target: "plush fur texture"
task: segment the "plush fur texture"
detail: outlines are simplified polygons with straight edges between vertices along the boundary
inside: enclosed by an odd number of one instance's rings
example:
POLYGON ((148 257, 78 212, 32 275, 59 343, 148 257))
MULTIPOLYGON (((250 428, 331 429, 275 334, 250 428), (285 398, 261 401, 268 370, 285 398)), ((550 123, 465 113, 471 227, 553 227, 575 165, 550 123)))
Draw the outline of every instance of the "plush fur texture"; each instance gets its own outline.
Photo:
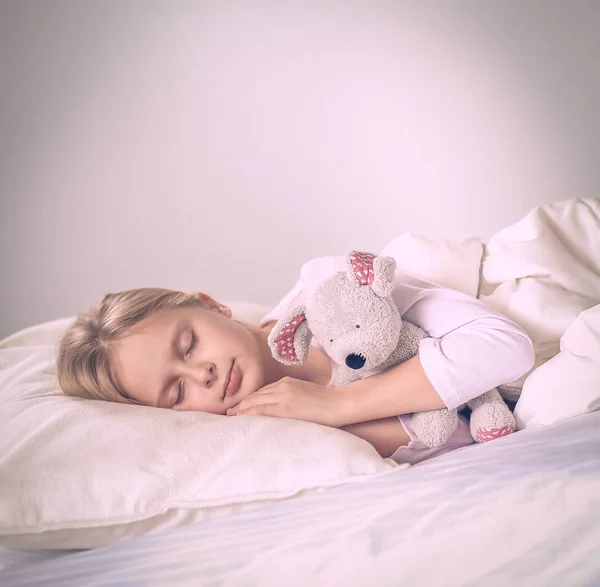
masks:
MULTIPOLYGON (((279 361, 288 365, 305 363, 309 345, 313 335, 333 361, 332 385, 338 386, 371 376, 397 365, 418 354, 420 340, 428 336, 424 330, 403 320, 391 296, 395 283, 396 261, 391 257, 378 257, 371 254, 354 251, 347 256, 346 271, 337 273, 322 283, 303 306, 295 307, 278 321, 269 336, 269 344, 274 357, 279 361)), ((471 418, 471 431, 475 441, 482 442, 514 432, 514 418, 495 388, 468 403, 473 412, 471 418)), ((418 440, 428 447, 436 447, 445 444, 456 428, 458 419, 457 410, 440 409, 413 414, 412 426, 418 440)))

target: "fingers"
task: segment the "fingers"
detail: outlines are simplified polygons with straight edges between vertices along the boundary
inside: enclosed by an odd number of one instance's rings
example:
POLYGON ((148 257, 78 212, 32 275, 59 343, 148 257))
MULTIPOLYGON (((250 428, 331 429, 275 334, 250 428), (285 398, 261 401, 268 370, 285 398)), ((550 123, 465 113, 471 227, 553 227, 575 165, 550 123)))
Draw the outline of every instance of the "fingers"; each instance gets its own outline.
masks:
POLYGON ((240 415, 244 414, 263 415, 271 415, 285 417, 281 412, 286 410, 280 406, 275 408, 288 390, 291 378, 285 377, 277 381, 261 388, 247 397, 238 404, 227 410, 227 415, 240 415))
POLYGON ((276 404, 261 404, 239 411, 234 414, 229 412, 237 408, 233 408, 227 412, 227 416, 234 415, 247 415, 266 416, 281 417, 284 415, 280 413, 280 407, 276 404))
POLYGON ((247 413, 247 410, 261 406, 272 404, 276 402, 276 399, 272 397, 272 394, 266 393, 255 392, 227 411, 227 415, 234 415, 243 413, 247 413))
POLYGON ((265 386, 254 392, 239 403, 228 410, 226 415, 233 415, 238 414, 242 411, 260 404, 273 403, 276 401, 274 393, 287 378, 284 378, 275 382, 265 386))

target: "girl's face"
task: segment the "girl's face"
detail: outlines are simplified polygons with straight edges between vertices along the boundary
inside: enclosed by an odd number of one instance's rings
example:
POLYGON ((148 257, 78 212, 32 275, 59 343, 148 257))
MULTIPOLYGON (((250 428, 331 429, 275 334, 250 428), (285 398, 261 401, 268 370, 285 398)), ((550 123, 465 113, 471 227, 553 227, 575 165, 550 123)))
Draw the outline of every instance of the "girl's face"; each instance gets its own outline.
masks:
POLYGON ((111 344, 111 358, 116 379, 121 388, 133 399, 142 404, 179 410, 196 410, 223 415, 232 407, 265 384, 265 360, 258 333, 236 322, 219 311, 196 306, 160 310, 131 328, 130 332, 111 344))

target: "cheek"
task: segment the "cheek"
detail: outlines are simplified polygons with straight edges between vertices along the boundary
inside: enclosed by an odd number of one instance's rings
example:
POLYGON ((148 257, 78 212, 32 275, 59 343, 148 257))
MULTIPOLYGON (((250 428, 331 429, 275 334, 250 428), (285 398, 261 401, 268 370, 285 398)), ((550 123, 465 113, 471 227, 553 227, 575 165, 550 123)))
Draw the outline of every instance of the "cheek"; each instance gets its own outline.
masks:
POLYGON ((226 330, 222 331, 223 336, 219 338, 222 351, 229 357, 235 357, 238 361, 244 373, 244 378, 243 387, 244 391, 250 393, 263 386, 264 372, 265 368, 264 363, 264 350, 261 350, 260 344, 256 339, 253 334, 240 324, 231 322, 226 330))
POLYGON ((232 323, 231 328, 227 334, 227 337, 231 348, 234 349, 237 354, 243 355, 256 356, 260 354, 258 343, 253 334, 240 324, 232 323))
POLYGON ((246 393, 252 393, 264 385, 265 369, 264 360, 265 360, 258 343, 250 333, 246 332, 247 336, 241 344, 239 356, 244 373, 244 379, 243 388, 246 393))

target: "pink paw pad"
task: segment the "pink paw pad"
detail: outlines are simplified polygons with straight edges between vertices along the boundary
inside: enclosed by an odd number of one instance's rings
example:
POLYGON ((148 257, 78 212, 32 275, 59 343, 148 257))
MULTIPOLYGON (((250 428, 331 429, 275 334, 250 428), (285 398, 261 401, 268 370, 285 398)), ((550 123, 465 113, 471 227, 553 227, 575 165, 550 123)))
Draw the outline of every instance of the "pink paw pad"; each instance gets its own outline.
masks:
POLYGON ((476 441, 479 443, 487 442, 501 437, 506 436, 514 432, 514 426, 508 425, 501 428, 478 428, 476 435, 476 441))

